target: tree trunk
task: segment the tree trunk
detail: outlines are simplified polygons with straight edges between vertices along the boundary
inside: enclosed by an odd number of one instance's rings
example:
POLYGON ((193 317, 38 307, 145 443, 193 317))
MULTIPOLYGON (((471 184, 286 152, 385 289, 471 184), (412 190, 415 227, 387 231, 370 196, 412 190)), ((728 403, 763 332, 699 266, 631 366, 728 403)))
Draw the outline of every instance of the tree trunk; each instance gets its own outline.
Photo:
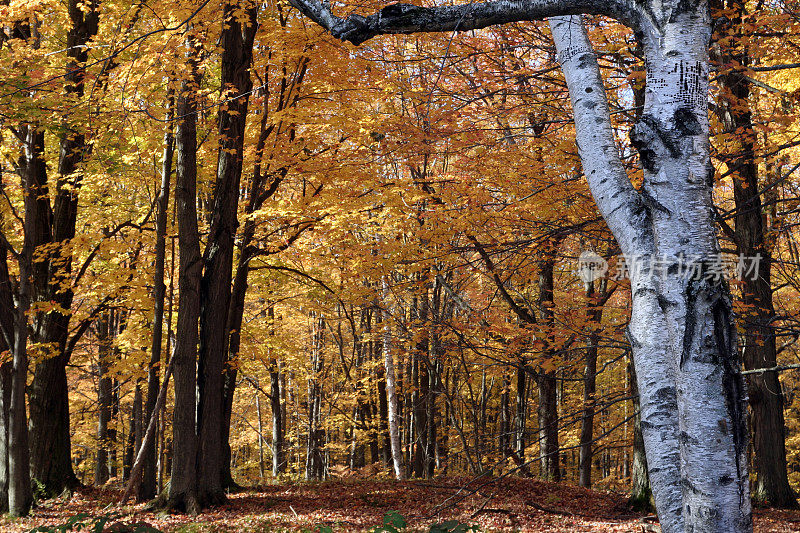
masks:
POLYGON ((311 376, 308 381, 308 425, 305 476, 307 480, 319 480, 323 478, 325 473, 325 458, 323 448, 325 441, 325 430, 322 426, 321 408, 322 404, 322 385, 320 381, 321 373, 324 366, 323 350, 324 344, 325 318, 312 313, 312 325, 311 368, 311 376))
POLYGON ((142 407, 143 402, 141 386, 138 381, 135 386, 130 421, 130 431, 128 441, 125 452, 125 456, 123 476, 123 480, 130 480, 130 476, 137 453, 141 445, 143 434, 142 407))
MULTIPOLYGON (((552 481, 560 481, 560 462, 559 457, 557 383, 555 371, 538 370, 535 375, 539 393, 538 416, 540 455, 540 473, 543 478, 552 481)), ((554 259, 549 257, 539 263, 540 268, 538 285, 539 293, 539 324, 543 330, 540 334, 545 338, 544 358, 551 359, 557 355, 553 353, 554 301, 554 281, 553 277, 554 259)), ((549 249, 543 253, 549 253, 549 249)))
MULTIPOLYGON (((426 462, 425 474, 427 478, 433 478, 436 466, 436 444, 437 440, 436 423, 436 396, 437 378, 438 368, 434 357, 433 361, 429 361, 431 364, 428 369, 428 380, 426 409, 427 429, 426 448, 425 452, 426 462)), ((436 343, 432 342, 432 351, 436 343)), ((434 335, 432 341, 436 340, 434 335)))
MULTIPOLYGON (((9 458, 10 454, 9 439, 9 428, 10 404, 12 389, 12 384, 13 362, 5 362, 0 367, 0 411, 0 513, 7 513, 9 510, 8 504, 9 500, 9 458)), ((10 349, 0 334, 0 352, 10 349)))
POLYGON ((586 284, 587 303, 590 307, 587 311, 587 324, 590 328, 585 357, 584 380, 584 410, 581 422, 579 458, 579 485, 590 489, 592 483, 591 478, 591 470, 593 435, 594 431, 593 425, 595 404, 596 378, 599 336, 598 331, 601 326, 603 307, 597 300, 604 298, 606 291, 606 279, 600 281, 601 288, 598 295, 595 294, 595 284, 593 280, 586 284))
POLYGON ((254 392, 257 413, 258 433, 258 453, 259 475, 260 482, 263 482, 265 475, 264 450, 263 421, 260 397, 260 391, 256 388, 254 392))
POLYGON ((558 422, 556 392, 556 379, 554 373, 538 372, 536 379, 539 394, 538 415, 540 454, 540 474, 542 478, 551 481, 560 481, 558 434, 558 422))
MULTIPOLYGON (((161 184, 157 202, 154 287, 154 312, 150 362, 148 370, 148 386, 144 418, 149 421, 154 413, 160 387, 160 378, 165 296, 166 288, 164 282, 165 274, 166 238, 174 147, 173 119, 174 115, 174 94, 170 90, 167 97, 166 125, 162 166, 161 184)), ((156 476, 157 460, 156 437, 145 450, 142 478, 137 494, 137 501, 145 501, 155 497, 157 490, 156 476)))
MULTIPOLYGON (((7 513, 9 509, 9 488, 10 483, 9 460, 11 453, 9 440, 10 418, 10 407, 12 390, 13 360, 5 362, 0 365, 0 416, 0 513, 7 513)), ((8 250, 5 244, 5 240, 0 240, 0 353, 13 349, 15 341, 15 332, 16 312, 13 296, 12 285, 8 267, 8 250)), ((0 235, 5 237, 8 233, 1 213, 0 216, 0 235)), ((2 172, 0 174, 0 192, 5 194, 2 172)))
POLYGON ((707 105, 709 20, 705 2, 676 9, 654 27, 646 23, 639 38, 647 55, 647 94, 644 114, 630 135, 640 154, 645 177, 641 192, 634 191, 616 154, 605 96, 594 53, 577 18, 550 19, 572 101, 581 157, 595 200, 628 259, 633 299, 629 330, 639 385, 643 433, 653 491, 663 531, 748 531, 752 528, 746 458, 745 391, 739 368, 731 302, 727 285, 709 273, 719 252, 711 206, 707 105), (687 258, 699 258, 701 276, 687 274, 687 258))
MULTIPOLYGON (((27 272, 23 270, 20 277, 20 288, 18 296, 18 304, 15 315, 15 340, 13 352, 10 407, 9 414, 9 436, 8 441, 9 453, 8 457, 9 471, 8 506, 10 516, 26 516, 29 512, 33 502, 31 486, 28 438, 28 423, 25 406, 25 393, 28 370, 27 343, 27 311, 30 306, 28 287, 25 280, 27 272)), ((32 264, 33 250, 29 248, 23 252, 25 264, 32 264)))
POLYGON ((141 470, 144 465, 146 449, 151 446, 156 436, 156 430, 159 420, 159 416, 165 405, 168 385, 174 366, 174 358, 171 358, 166 370, 163 382, 161 383, 160 388, 153 413, 148 421, 147 427, 142 438, 142 442, 137 454, 132 468, 131 479, 127 486, 120 503, 124 504, 132 493, 138 480, 141 480, 141 470))
POLYGON ((632 506, 635 510, 648 511, 653 510, 653 503, 652 492, 648 473, 647 462, 641 425, 640 406, 638 395, 638 388, 634 366, 631 361, 627 366, 630 382, 631 392, 633 396, 634 418, 633 445, 631 475, 631 492, 630 501, 632 506))
POLYGON ((402 462, 402 453, 399 424, 400 415, 397 396, 394 360, 392 352, 392 334, 390 320, 390 312, 388 308, 389 292, 387 280, 383 278, 382 283, 382 300, 383 305, 381 313, 382 331, 382 348, 384 363, 386 386, 388 427, 393 469, 396 479, 401 482, 404 478, 404 472, 402 462))
POLYGON ((524 462, 526 442, 525 438, 526 426, 527 396, 526 383, 527 385, 527 377, 526 368, 527 362, 523 357, 518 364, 516 375, 516 385, 514 429, 514 447, 520 463, 524 462))
POLYGON ((277 364, 270 372, 270 400, 272 415, 272 473, 275 478, 285 472, 286 463, 284 445, 284 430, 283 409, 281 403, 281 397, 280 374, 277 364))
MULTIPOLYGON (((78 206, 78 194, 83 176, 81 166, 90 149, 83 132, 66 125, 60 141, 56 194, 51 212, 48 197, 44 197, 50 216, 52 243, 61 243, 43 263, 48 272, 34 278, 34 296, 36 301, 46 301, 56 303, 64 312, 35 313, 33 320, 33 341, 54 347, 54 354, 36 365, 29 393, 30 413, 30 444, 31 476, 43 484, 47 493, 58 494, 65 490, 70 490, 79 484, 72 467, 68 392, 66 371, 69 355, 65 351, 69 333, 70 310, 73 298, 71 284, 63 282, 70 279, 72 267, 71 246, 64 246, 74 237, 78 206)), ((90 40, 97 34, 99 18, 98 2, 94 0, 87 3, 68 0, 67 9, 71 24, 67 33, 65 91, 68 96, 80 99, 84 94, 84 64, 88 58, 90 40)))
MULTIPOLYGON (((381 444, 379 453, 381 461, 387 466, 392 466, 391 439, 388 424, 388 401, 386 385, 386 377, 385 362, 380 361, 381 345, 376 341, 370 341, 371 349, 373 355, 373 359, 379 362, 376 366, 376 373, 378 404, 377 405, 378 429, 381 444)), ((380 324, 381 321, 379 317, 376 323, 380 324)))
POLYGON ((224 457, 221 427, 224 421, 224 366, 228 353, 228 311, 230 303, 233 253, 237 223, 237 212, 242 166, 242 157, 249 97, 252 84, 249 71, 256 28, 257 5, 246 9, 246 21, 244 26, 239 15, 241 7, 238 2, 226 2, 223 9, 221 80, 224 95, 228 100, 220 109, 218 126, 220 141, 211 225, 203 260, 204 272, 201 284, 198 378, 199 400, 199 492, 203 503, 218 504, 225 500, 221 461, 224 457))
POLYGON ((502 381, 500 399, 500 414, 498 445, 501 458, 505 459, 510 455, 511 445, 511 412, 510 395, 511 381, 509 376, 504 373, 502 381))
POLYGON ((188 40, 189 50, 190 78, 182 82, 176 103, 176 115, 182 117, 177 124, 176 139, 176 215, 178 222, 179 260, 179 287, 178 318, 176 330, 176 344, 173 356, 175 393, 173 416, 172 465, 167 506, 184 510, 193 514, 199 513, 202 505, 197 492, 197 442, 196 409, 198 320, 200 312, 200 283, 202 267, 197 219, 197 173, 196 94, 201 78, 198 67, 201 46, 190 36, 188 40))
MULTIPOLYGON (((733 153, 721 155, 732 172, 736 213, 733 239, 740 255, 749 258, 760 256, 759 268, 755 274, 742 276, 742 300, 746 310, 742 320, 744 331, 743 363, 746 370, 777 367, 776 337, 773 325, 776 319, 771 286, 771 250, 766 238, 760 189, 765 183, 759 183, 759 171, 756 156, 756 138, 750 105, 751 83, 744 71, 738 68, 726 67, 720 81, 724 90, 717 109, 724 129, 733 137, 733 153)), ((785 442, 784 401, 778 372, 748 373, 747 380, 751 412, 750 417, 756 479, 752 494, 756 500, 775 507, 796 508, 797 502, 788 481, 785 442)), ((722 34, 740 43, 746 38, 743 20, 748 14, 744 0, 727 0, 726 5, 732 19, 721 29, 722 34)), ((744 44, 739 52, 727 48, 719 52, 721 65, 740 65, 745 68, 750 65, 749 48, 744 44)))
POLYGON ((108 313, 103 313, 97 321, 95 326, 97 334, 98 348, 98 425, 97 433, 98 447, 95 466, 94 481, 95 485, 100 486, 104 485, 109 479, 109 425, 111 421, 112 397, 112 380, 109 373, 111 351, 110 324, 108 313))

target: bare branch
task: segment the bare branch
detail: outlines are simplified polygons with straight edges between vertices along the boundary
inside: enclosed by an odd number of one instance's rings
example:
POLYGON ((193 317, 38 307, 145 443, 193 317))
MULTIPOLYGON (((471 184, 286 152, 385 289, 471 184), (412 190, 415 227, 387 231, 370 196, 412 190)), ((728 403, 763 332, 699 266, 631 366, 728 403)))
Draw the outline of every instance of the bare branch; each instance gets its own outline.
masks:
POLYGON ((639 28, 643 15, 637 2, 622 0, 498 0, 457 5, 426 7, 397 3, 388 5, 376 13, 365 17, 354 13, 343 19, 332 14, 328 5, 317 0, 290 0, 291 4, 312 20, 329 31, 337 38, 358 45, 378 35, 387 34, 408 34, 420 32, 441 32, 474 30, 496 25, 522 21, 542 20, 548 17, 581 14, 598 14, 610 16, 633 28, 639 28))

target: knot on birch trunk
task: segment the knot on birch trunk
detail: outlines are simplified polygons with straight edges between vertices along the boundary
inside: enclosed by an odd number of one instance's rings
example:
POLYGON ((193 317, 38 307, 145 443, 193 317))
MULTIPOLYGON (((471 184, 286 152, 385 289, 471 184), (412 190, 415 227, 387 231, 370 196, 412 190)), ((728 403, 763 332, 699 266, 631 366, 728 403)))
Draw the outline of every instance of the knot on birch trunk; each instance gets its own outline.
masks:
POLYGON ((649 114, 644 114, 631 130, 630 135, 631 143, 639 153, 642 165, 645 170, 652 173, 658 172, 661 161, 665 158, 677 158, 680 154, 679 148, 672 132, 662 126, 657 118, 649 114))

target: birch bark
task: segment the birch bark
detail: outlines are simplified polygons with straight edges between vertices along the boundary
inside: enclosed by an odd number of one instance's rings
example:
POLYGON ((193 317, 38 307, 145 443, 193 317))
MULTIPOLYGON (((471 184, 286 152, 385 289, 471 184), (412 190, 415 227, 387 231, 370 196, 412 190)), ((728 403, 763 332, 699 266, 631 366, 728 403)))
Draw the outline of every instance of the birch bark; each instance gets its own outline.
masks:
POLYGON ((389 312, 385 307, 388 303, 388 282, 383 278, 382 283, 382 291, 384 303, 384 309, 382 313, 383 330, 382 337, 383 352, 384 358, 389 431, 393 469, 397 480, 403 480, 404 476, 402 465, 402 453, 398 422, 398 404, 396 390, 395 370, 392 352, 392 337, 389 312))
POLYGON ((340 39, 359 44, 379 34, 473 30, 497 24, 553 17, 551 25, 574 109, 577 140, 585 174, 598 207, 624 253, 645 268, 631 270, 632 307, 629 333, 639 385, 643 435, 653 491, 663 532, 744 532, 752 529, 746 457, 746 396, 739 366, 729 290, 724 281, 712 275, 713 259, 719 255, 711 199, 708 110, 708 45, 712 31, 708 0, 503 0, 426 8, 394 3, 367 17, 356 15, 340 18, 331 12, 328 4, 313 0, 289 0, 295 7, 340 39), (644 112, 630 135, 645 171, 641 190, 634 189, 620 161, 609 118, 608 107, 597 61, 579 18, 565 16, 592 13, 610 16, 632 28, 647 58, 644 112), (696 258, 699 276, 685 270, 686 258, 696 258))
MULTIPOLYGON (((676 20, 689 17, 681 23, 666 21, 659 34, 644 38, 649 62, 644 114, 632 133, 632 142, 639 149, 646 177, 641 191, 632 193, 631 209, 639 205, 640 217, 628 220, 626 229, 638 232, 638 243, 610 224, 625 255, 657 268, 631 269, 633 302, 629 333, 639 385, 643 435, 655 501, 664 531, 748 531, 751 527, 745 452, 744 391, 738 365, 729 294, 724 282, 702 274, 698 280, 681 270, 682 258, 697 257, 704 270, 719 252, 711 214, 711 191, 708 183, 707 48, 709 25, 702 13, 676 14, 676 20)), ((579 18, 551 18, 551 25, 575 112, 576 132, 586 177, 605 220, 621 209, 604 188, 612 171, 624 190, 630 190, 609 131, 608 109, 596 60, 579 18)))

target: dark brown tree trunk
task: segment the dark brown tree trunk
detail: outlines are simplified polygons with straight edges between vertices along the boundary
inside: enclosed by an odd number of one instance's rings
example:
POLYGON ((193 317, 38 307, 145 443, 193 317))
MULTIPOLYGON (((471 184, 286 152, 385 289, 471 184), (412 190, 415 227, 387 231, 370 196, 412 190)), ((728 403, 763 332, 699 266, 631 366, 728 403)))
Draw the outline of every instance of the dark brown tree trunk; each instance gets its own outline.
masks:
MULTIPOLYGON (((729 132, 736 132, 733 153, 724 154, 728 168, 733 169, 734 200, 736 208, 734 238, 739 254, 749 258, 760 256, 757 271, 743 275, 742 298, 746 311, 741 320, 744 330, 743 364, 746 370, 775 367, 777 363, 775 331, 773 325, 775 319, 771 283, 771 251, 766 239, 759 180, 756 156, 756 139, 749 100, 751 95, 751 83, 744 70, 750 63, 749 48, 743 45, 740 52, 723 48, 719 55, 724 64, 740 64, 743 68, 729 68, 720 78, 725 89, 718 110, 724 129, 729 132)), ((754 499, 775 507, 794 508, 798 504, 788 481, 785 444, 785 427, 782 389, 777 371, 747 374, 754 464, 756 478, 752 493, 754 499)), ((744 42, 744 18, 749 14, 744 0, 728 0, 725 6, 732 15, 729 23, 722 31, 734 38, 737 43, 744 42)))
MULTIPOLYGON (((154 312, 150 362, 148 370, 148 385, 144 419, 149 421, 155 411, 160 385, 161 358, 166 287, 164 283, 165 275, 166 237, 170 192, 170 184, 173 168, 174 140, 173 126, 174 108, 174 94, 170 90, 167 97, 166 128, 164 136, 164 146, 161 184, 157 202, 154 287, 154 312)), ((154 438, 144 451, 144 463, 142 467, 142 479, 137 492, 137 501, 146 501, 155 497, 157 490, 157 448, 155 444, 158 439, 154 438)))
POLYGON ((415 311, 415 317, 417 321, 417 326, 422 330, 417 333, 420 337, 416 344, 413 356, 413 375, 415 387, 413 405, 414 433, 414 469, 413 476, 418 477, 428 477, 428 464, 433 458, 428 456, 429 449, 428 406, 430 390, 429 380, 428 356, 430 347, 428 335, 429 313, 428 290, 423 290, 416 300, 415 311))
MULTIPOLYGON (((72 259, 70 246, 58 246, 43 264, 50 270, 42 279, 37 276, 34 282, 35 301, 53 301, 66 312, 37 313, 34 317, 33 340, 55 348, 55 354, 37 364, 29 393, 30 415, 31 476, 43 484, 48 494, 57 494, 80 485, 72 469, 68 392, 66 370, 69 354, 65 353, 69 332, 70 311, 73 295, 70 282, 64 286, 64 280, 70 280, 72 259)), ((51 213, 52 243, 64 244, 74 237, 78 205, 78 193, 83 176, 81 166, 90 148, 82 131, 67 127, 61 137, 55 199, 51 213)), ((99 13, 97 1, 83 2, 68 0, 67 9, 71 24, 67 34, 66 49, 67 61, 65 78, 65 92, 70 98, 83 98, 85 71, 81 68, 88 58, 88 43, 98 30, 99 13)))
POLYGON ((538 372, 536 378, 539 394, 538 413, 540 456, 540 474, 542 478, 552 481, 560 481, 558 434, 558 417, 556 392, 557 384, 555 374, 551 372, 538 372))
MULTIPOLYGON (((5 513, 9 511, 9 459, 11 450, 9 444, 10 407, 12 388, 13 360, 0 364, 0 513, 5 513)), ((16 312, 13 298, 13 294, 8 267, 8 251, 4 240, 0 240, 0 353, 12 350, 15 340, 15 318, 16 312)), ((0 213, 0 235, 6 236, 6 226, 0 213)), ((2 168, 0 168, 0 192, 5 194, 3 181, 2 168)))
POLYGON ((94 478, 94 483, 99 486, 103 485, 109 480, 109 425, 111 421, 112 399, 112 379, 109 375, 109 369, 111 352, 110 327, 108 313, 102 313, 95 325, 98 344, 98 423, 97 436, 98 442, 94 478))
POLYGON ((590 330, 585 354, 584 377, 584 394, 583 398, 584 406, 580 432, 579 465, 579 485, 590 489, 592 483, 591 476, 592 447, 593 439, 597 364, 599 337, 597 332, 602 320, 603 308, 600 300, 606 296, 606 282, 604 278, 600 283, 601 287, 598 295, 595 291, 595 282, 591 281, 586 284, 586 291, 587 303, 590 307, 587 311, 587 325, 590 330))
POLYGON ((308 382, 308 428, 306 452, 306 464, 305 475, 307 480, 318 480, 323 478, 325 474, 325 456, 323 448, 326 436, 322 423, 321 411, 322 403, 322 385, 320 379, 324 364, 323 350, 324 344, 325 321, 324 317, 313 314, 312 344, 310 357, 312 374, 308 382))
MULTIPOLYGON (((538 414, 541 473, 542 478, 554 481, 560 481, 560 470, 558 432, 557 382, 555 372, 551 371, 539 370, 536 374, 539 395, 538 414)), ((554 262, 551 258, 540 263, 539 282, 539 299, 538 303, 541 325, 544 329, 544 337, 546 338, 545 357, 550 359, 556 355, 552 352, 553 340, 552 329, 554 325, 554 285, 553 274, 554 262)))
POLYGON ((586 350, 584 377, 584 406, 580 432, 579 467, 579 486, 588 488, 592 486, 591 471, 591 464, 593 453, 594 406, 595 402, 597 355, 598 340, 596 335, 591 335, 586 350))
MULTIPOLYGON (((5 362, 0 367, 0 403, 0 437, 0 513, 7 513, 9 510, 8 506, 9 486, 9 428, 10 404, 12 388, 11 382, 12 378, 13 366, 12 362, 5 362)), ((0 352, 9 350, 9 348, 0 334, 0 352)))
POLYGON ((239 2, 226 2, 223 9, 221 80, 226 103, 220 107, 218 128, 220 141, 211 225, 203 260, 204 270, 201 286, 201 302, 198 375, 199 403, 199 472, 198 483, 201 500, 209 504, 218 504, 225 500, 222 461, 225 457, 221 429, 224 422, 224 377, 229 331, 227 314, 230 304, 232 267, 235 235, 238 224, 237 213, 242 166, 242 156, 250 90, 252 86, 249 71, 252 59, 253 43, 257 26, 257 6, 247 8, 244 26, 240 14, 241 6, 239 2))
POLYGON ((202 262, 197 221, 197 171, 196 96, 201 77, 198 69, 200 46, 193 38, 188 37, 191 77, 183 81, 176 102, 176 115, 182 117, 177 124, 176 139, 176 215, 178 223, 179 259, 179 288, 178 317, 174 355, 174 371, 175 397, 173 415, 173 447, 172 474, 166 506, 196 514, 202 509, 197 490, 197 444, 196 407, 198 322, 200 311, 200 281, 202 273, 202 262))
POLYGON ((125 455, 123 477, 124 480, 130 480, 132 470, 137 453, 141 445, 143 434, 143 423, 142 416, 143 401, 141 385, 138 381, 135 386, 130 421, 130 431, 127 445, 125 451, 125 455))
POLYGON ((424 340, 417 344, 417 352, 413 355, 414 360, 412 372, 416 389, 412 392, 413 402, 413 422, 414 445, 413 476, 418 477, 425 477, 427 470, 427 423, 428 371, 422 355, 422 350, 427 351, 427 344, 424 340))
MULTIPOLYGON (((31 488, 27 417, 25 405, 25 392, 28 372, 27 341, 27 311, 31 305, 28 298, 29 290, 24 280, 28 269, 22 270, 21 264, 20 288, 18 296, 18 304, 15 315, 15 340, 13 352, 11 391, 9 414, 9 437, 8 441, 9 453, 8 457, 9 471, 8 507, 10 516, 27 516, 34 501, 31 488)), ((29 247, 23 253, 23 261, 28 265, 32 264, 33 249, 29 247)))
POLYGON ((285 458, 284 441, 283 411, 281 403, 281 397, 280 374, 277 364, 270 372, 270 400, 272 415, 272 474, 276 477, 285 472, 286 462, 285 458))
POLYGON ((514 420, 514 448, 518 457, 520 462, 524 462, 526 441, 526 422, 527 400, 527 375, 526 371, 527 365, 525 358, 521 359, 517 368, 516 377, 515 417, 514 420))
POLYGON ((511 449, 511 414, 510 395, 511 381, 508 375, 504 373, 502 381, 500 399, 500 413, 498 446, 500 454, 503 459, 507 458, 511 449))
POLYGON ((436 424, 436 400, 437 375, 438 369, 434 359, 428 370, 428 384, 426 394, 426 414, 427 430, 425 454, 425 476, 428 478, 433 478, 436 466, 436 443, 437 439, 436 424))

